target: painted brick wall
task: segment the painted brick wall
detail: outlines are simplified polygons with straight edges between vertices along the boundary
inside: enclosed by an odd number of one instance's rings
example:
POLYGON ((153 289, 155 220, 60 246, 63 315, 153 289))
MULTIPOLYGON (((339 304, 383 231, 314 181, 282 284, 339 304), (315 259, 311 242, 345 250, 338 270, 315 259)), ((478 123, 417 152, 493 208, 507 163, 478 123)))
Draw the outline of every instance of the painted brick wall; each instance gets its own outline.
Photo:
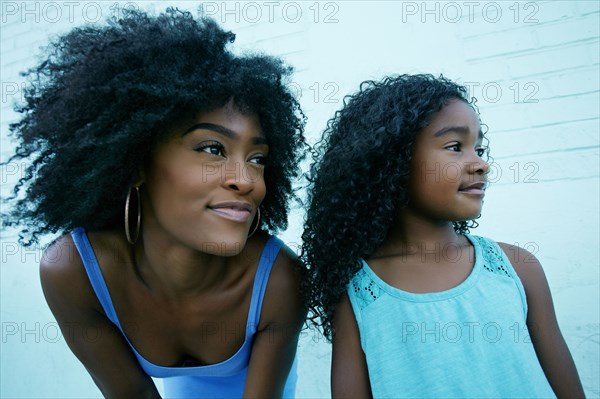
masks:
POLYGON ((498 183, 491 187, 482 218, 480 233, 511 243, 518 243, 533 252, 543 265, 550 284, 560 326, 577 364, 587 395, 598 398, 598 357, 598 302, 598 241, 599 109, 599 3, 591 2, 576 2, 502 3, 502 14, 521 20, 520 24, 485 23, 461 24, 460 35, 466 62, 463 78, 503 88, 499 100, 491 88, 487 97, 480 98, 483 119, 490 127, 489 135, 498 183))
MULTIPOLYGON (((575 359, 588 397, 599 397, 599 221, 599 57, 600 15, 598 1, 498 2, 363 2, 112 2, 38 2, 4 1, 1 5, 0 53, 1 57, 0 160, 6 160, 14 147, 7 136, 8 123, 15 118, 11 104, 20 98, 21 79, 17 73, 35 64, 38 47, 44 45, 49 37, 84 22, 96 22, 132 6, 161 12, 167 4, 213 17, 237 34, 236 51, 262 51, 280 56, 297 68, 292 84, 308 117, 307 134, 311 143, 317 140, 326 122, 340 106, 343 96, 356 90, 361 80, 381 78, 384 74, 425 72, 440 73, 468 85, 477 98, 482 118, 489 127, 495 182, 488 191, 481 224, 475 233, 523 246, 536 254, 544 266, 553 295, 560 326, 575 359)), ((44 301, 37 278, 40 249, 25 250, 16 246, 13 231, 1 232, 0 298, 2 330, 0 376, 0 398, 100 397, 89 376, 67 348, 44 301)), ((305 330, 299 346, 299 398, 329 397, 329 371, 331 348, 315 330, 305 330)), ((293 250, 299 248, 303 210, 295 209, 283 238, 293 250)), ((5 195, 20 174, 20 165, 9 165, 1 170, 1 194, 5 195)))

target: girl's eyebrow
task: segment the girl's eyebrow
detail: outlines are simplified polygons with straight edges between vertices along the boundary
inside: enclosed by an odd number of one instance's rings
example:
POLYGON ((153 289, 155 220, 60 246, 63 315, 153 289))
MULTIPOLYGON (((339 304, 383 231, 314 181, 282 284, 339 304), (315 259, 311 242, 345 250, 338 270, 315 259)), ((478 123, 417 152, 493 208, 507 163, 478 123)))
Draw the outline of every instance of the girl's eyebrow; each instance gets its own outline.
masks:
MULTIPOLYGON (((449 126, 451 127, 446 127, 441 129, 435 133, 434 132, 434 137, 439 137, 451 132, 454 132, 459 133, 465 135, 469 134, 470 130, 468 127, 464 126, 449 126)), ((480 129, 478 132, 478 139, 483 139, 483 133, 480 129)))
POLYGON ((464 126, 449 126, 451 127, 446 127, 441 129, 435 133, 434 132, 434 137, 439 137, 451 132, 456 132, 462 134, 468 134, 470 130, 469 129, 468 127, 464 126))
MULTIPOLYGON (((193 131, 202 129, 206 130, 210 130, 220 134, 230 139, 237 139, 239 136, 239 134, 232 130, 228 128, 221 125, 209 123, 199 123, 188 128, 182 135, 183 136, 193 131)), ((261 145, 262 144, 267 144, 266 138, 262 135, 254 137, 252 139, 253 144, 261 145)))

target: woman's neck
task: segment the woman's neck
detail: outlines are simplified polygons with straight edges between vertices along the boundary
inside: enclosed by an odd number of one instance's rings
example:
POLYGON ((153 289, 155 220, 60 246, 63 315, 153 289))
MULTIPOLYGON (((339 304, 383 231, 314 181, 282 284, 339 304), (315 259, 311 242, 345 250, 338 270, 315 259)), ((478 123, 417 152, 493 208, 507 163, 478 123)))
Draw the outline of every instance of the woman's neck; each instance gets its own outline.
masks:
POLYGON ((232 269, 232 265, 237 264, 234 257, 228 257, 202 252, 186 246, 169 238, 157 229, 147 228, 142 231, 135 247, 135 263, 137 274, 145 285, 151 290, 174 299, 182 299, 190 296, 194 296, 227 284, 227 281, 231 279, 232 272, 237 275, 232 269))

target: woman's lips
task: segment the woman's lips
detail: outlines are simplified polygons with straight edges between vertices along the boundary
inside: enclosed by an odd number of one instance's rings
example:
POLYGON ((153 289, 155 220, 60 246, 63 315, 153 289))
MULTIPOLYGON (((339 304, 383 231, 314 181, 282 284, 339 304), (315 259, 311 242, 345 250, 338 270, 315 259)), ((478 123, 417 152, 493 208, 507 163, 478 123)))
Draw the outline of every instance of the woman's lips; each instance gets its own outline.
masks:
POLYGON ((247 222, 250 217, 252 208, 250 204, 243 202, 225 202, 209 206, 209 207, 213 212, 220 216, 233 221, 240 222, 247 222))
POLYGON ((246 210, 237 209, 231 208, 211 208, 212 211, 221 216, 227 219, 239 222, 247 222, 250 216, 250 212, 246 210))

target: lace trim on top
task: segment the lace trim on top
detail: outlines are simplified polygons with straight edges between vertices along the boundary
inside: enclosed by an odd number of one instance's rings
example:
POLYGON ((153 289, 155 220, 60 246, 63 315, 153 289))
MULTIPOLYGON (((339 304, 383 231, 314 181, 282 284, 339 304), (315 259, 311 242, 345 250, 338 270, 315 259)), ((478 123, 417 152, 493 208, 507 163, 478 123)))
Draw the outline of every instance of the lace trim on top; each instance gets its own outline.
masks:
POLYGON ((471 236, 478 240, 482 249, 483 261, 482 265, 485 270, 492 273, 507 276, 511 278, 513 277, 509 271, 509 267, 506 266, 507 259, 502 250, 496 243, 476 236, 471 236))
MULTIPOLYGON (((495 242, 483 237, 469 235, 468 237, 472 242, 475 248, 476 254, 476 262, 486 271, 495 275, 513 278, 512 271, 509 261, 501 248, 495 242)), ((378 280, 374 279, 371 273, 367 270, 368 266, 366 262, 351 280, 349 287, 353 292, 356 301, 356 305, 362 310, 374 302, 384 294, 386 288, 382 288, 378 280)), ((444 296, 460 287, 464 289, 467 282, 475 273, 477 268, 475 264, 474 270, 468 278, 457 287, 440 293, 418 294, 408 293, 392 288, 394 293, 399 293, 413 297, 418 296, 420 302, 424 297, 439 299, 440 295, 444 296)))
POLYGON ((352 288, 358 301, 359 309, 363 309, 378 299, 381 295, 381 289, 377 283, 371 278, 362 267, 351 281, 352 288))

